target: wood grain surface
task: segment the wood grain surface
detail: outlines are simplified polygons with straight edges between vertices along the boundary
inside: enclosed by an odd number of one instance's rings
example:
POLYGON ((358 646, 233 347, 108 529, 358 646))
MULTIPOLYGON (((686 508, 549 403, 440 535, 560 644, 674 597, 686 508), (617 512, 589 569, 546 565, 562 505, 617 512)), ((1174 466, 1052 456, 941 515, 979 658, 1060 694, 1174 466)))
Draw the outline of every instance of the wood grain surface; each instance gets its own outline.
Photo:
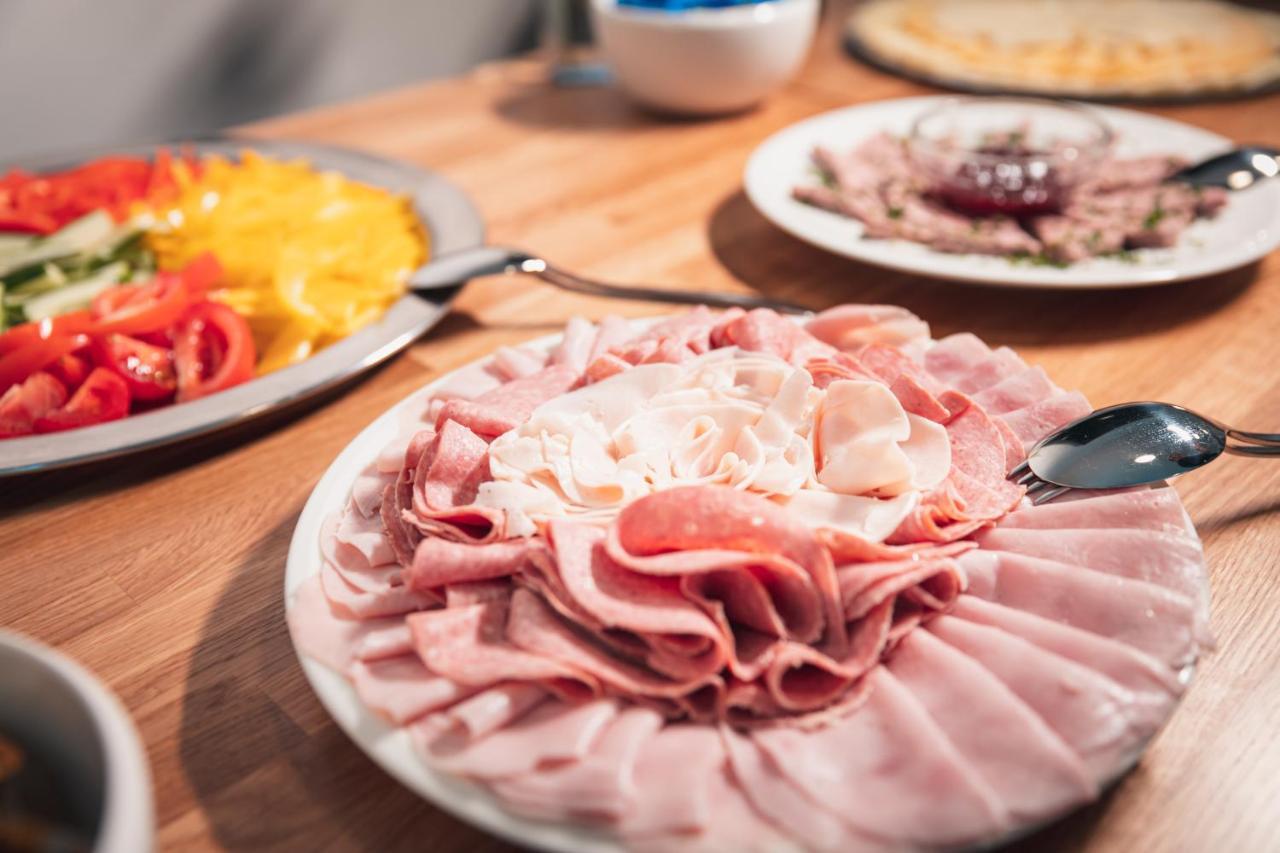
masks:
MULTIPOLYGON (((365 758, 330 721, 302 677, 287 635, 281 597, 286 549, 302 504, 329 462, 373 417, 431 378, 492 350, 558 329, 571 314, 657 314, 667 308, 570 296, 526 280, 487 280, 470 283, 450 316, 403 357, 319 405, 220 437, 122 462, 0 483, 0 624, 51 643, 86 664, 119 693, 143 734, 154 774, 159 838, 163 849, 411 850, 461 851, 511 849, 416 798, 365 758)), ((665 120, 639 111, 612 89, 552 90, 528 60, 485 67, 467 76, 254 126, 250 134, 320 140, 362 148, 439 170, 475 196, 495 241, 534 248, 571 268, 610 279, 761 292, 820 308, 843 302, 899 302, 931 322, 936 335, 972 329, 993 345, 1008 344, 1098 405, 1145 398, 1178 402, 1247 428, 1280 430, 1280 256, 1214 278, 1159 288, 1080 293, 1012 291, 927 281, 829 256, 777 231, 755 213, 740 189, 748 153, 768 134, 802 118, 848 104, 930 91, 867 68, 843 55, 829 19, 800 78, 754 112, 716 120, 665 120)), ((1186 700, 1136 769, 1101 801, 1023 842, 1022 849, 1121 851, 1275 850, 1280 842, 1280 463, 1227 458, 1177 484, 1205 541, 1211 569, 1218 649, 1204 659, 1186 700)), ((1154 111, 1244 141, 1280 144, 1280 95, 1257 99, 1163 108, 1154 111)))

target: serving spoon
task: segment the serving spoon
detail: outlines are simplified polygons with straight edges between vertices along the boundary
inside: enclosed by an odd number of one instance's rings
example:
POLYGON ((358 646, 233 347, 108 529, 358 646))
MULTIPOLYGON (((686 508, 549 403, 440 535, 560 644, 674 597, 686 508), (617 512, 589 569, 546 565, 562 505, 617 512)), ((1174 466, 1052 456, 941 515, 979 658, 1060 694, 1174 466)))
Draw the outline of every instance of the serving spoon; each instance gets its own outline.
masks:
POLYGON ((1051 433, 1030 450, 1025 461, 1010 472, 1009 478, 1025 486, 1035 505, 1048 502, 1073 489, 1112 489, 1154 484, 1208 464, 1224 453, 1280 459, 1280 434, 1249 432, 1230 428, 1180 406, 1155 401, 1122 404, 1100 409, 1051 433))
POLYGON ((1232 190, 1245 189, 1262 179, 1274 177, 1280 173, 1280 149, 1264 146, 1243 146, 1191 165, 1170 176, 1167 181, 1187 183, 1196 186, 1214 186, 1232 190))
POLYGON ((718 307, 767 308, 783 313, 808 314, 809 309, 790 303, 758 296, 720 292, 687 291, 641 286, 622 286, 580 276, 553 265, 541 257, 516 249, 493 246, 481 246, 445 254, 433 259, 413 273, 408 279, 407 288, 417 292, 429 292, 454 287, 472 278, 520 273, 534 276, 564 290, 597 296, 692 305, 705 305, 718 307))

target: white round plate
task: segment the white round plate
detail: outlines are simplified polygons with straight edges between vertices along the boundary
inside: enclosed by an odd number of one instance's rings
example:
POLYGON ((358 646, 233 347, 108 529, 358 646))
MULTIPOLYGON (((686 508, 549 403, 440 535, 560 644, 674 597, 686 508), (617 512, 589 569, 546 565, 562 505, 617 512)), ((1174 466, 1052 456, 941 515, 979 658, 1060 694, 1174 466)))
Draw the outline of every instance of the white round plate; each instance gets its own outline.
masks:
MULTIPOLYGON (((421 759, 406 729, 391 725, 362 703, 348 679, 306 655, 291 634, 293 645, 306 678, 325 709, 356 746, 395 779, 431 803, 461 819, 523 847, 566 853, 623 853, 624 849, 615 836, 584 825, 538 821, 511 814, 481 786, 433 769, 421 759)), ((300 514, 288 551, 284 585, 285 615, 293 610, 298 589, 304 581, 319 575, 324 561, 320 545, 321 528, 326 518, 346 506, 354 481, 411 422, 419 422, 430 397, 443 387, 458 388, 492 381, 485 368, 493 361, 492 355, 469 363, 430 382, 391 407, 357 435, 337 457, 318 482, 300 514)), ((974 846, 973 850, 990 850, 1025 836, 1066 815, 1060 815, 1042 823, 1017 828, 1006 837, 974 846)), ((546 354, 563 339, 560 332, 529 341, 525 346, 546 354)), ((1147 748, 1145 743, 1134 753, 1133 764, 1120 769, 1104 788, 1126 775, 1147 748)), ((631 319, 632 329, 638 333, 665 317, 631 319)), ((1191 663, 1178 675, 1183 684, 1189 683, 1195 668, 1191 663)))
MULTIPOLYGON (((422 296, 407 292, 377 321, 300 362, 207 397, 110 422, 66 432, 10 439, 0 442, 0 477, 37 472, 111 458, 213 432, 292 406, 319 395, 368 370, 406 348, 446 314, 457 288, 422 296)), ((485 232, 480 214, 466 194, 441 176, 410 164, 324 144, 222 137, 166 146, 191 148, 199 155, 219 154, 235 159, 244 148, 281 159, 305 159, 318 169, 336 171, 358 181, 408 195, 429 238, 432 256, 482 245, 485 232)), ((107 153, 150 157, 157 145, 141 145, 106 150, 75 157, 57 155, 15 165, 37 171, 61 169, 107 153)))
MULTIPOLYGON (((875 265, 932 277, 1013 287, 1082 288, 1164 284, 1230 270, 1262 258, 1280 243, 1280 180, 1264 181, 1248 190, 1232 193, 1229 203, 1215 219, 1196 221, 1174 248, 1138 250, 1133 259, 1095 258, 1063 268, 1019 264, 1002 257, 942 253, 905 240, 863 239, 861 222, 793 200, 793 187, 814 182, 809 153, 819 144, 842 152, 882 130, 905 136, 914 118, 947 96, 890 100, 831 111, 787 127, 767 139, 753 153, 744 172, 745 191, 756 208, 774 224, 798 238, 832 252, 875 265)), ((1119 156, 1170 154, 1196 161, 1233 147, 1230 139, 1188 125, 1125 109, 1087 105, 1108 122, 1116 133, 1119 156)))
MULTIPOLYGON (((294 647, 308 681, 324 707, 358 747, 398 781, 445 811, 521 846, 545 850, 590 853, 622 853, 617 841, 601 832, 578 826, 535 821, 507 813, 485 789, 448 774, 438 773, 421 760, 406 730, 391 725, 363 705, 349 681, 334 671, 303 654, 294 637, 294 647)), ((337 457, 315 487, 300 516, 288 551, 284 593, 286 612, 292 610, 298 586, 321 571, 320 531, 324 519, 345 506, 354 480, 400 432, 401 426, 423 413, 428 397, 445 383, 466 385, 469 376, 483 381, 490 356, 448 373, 406 397, 371 423, 337 457)), ((545 352, 562 338, 558 333, 532 341, 526 345, 545 352)), ((636 331, 653 320, 636 321, 636 331)))

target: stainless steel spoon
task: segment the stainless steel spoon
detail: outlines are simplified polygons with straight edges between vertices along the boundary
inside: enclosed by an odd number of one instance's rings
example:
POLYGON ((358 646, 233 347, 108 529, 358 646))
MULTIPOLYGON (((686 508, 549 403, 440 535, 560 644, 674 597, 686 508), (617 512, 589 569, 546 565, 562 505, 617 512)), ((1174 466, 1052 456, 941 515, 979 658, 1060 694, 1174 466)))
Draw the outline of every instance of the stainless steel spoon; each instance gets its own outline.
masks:
POLYGON ((1274 177, 1280 173, 1280 150, 1265 146, 1243 146, 1205 160, 1187 167, 1169 177, 1168 181, 1187 183, 1196 186, 1214 186, 1232 190, 1245 189, 1262 179, 1274 177))
POLYGON ((606 297, 694 305, 702 304, 716 307, 769 308, 783 313, 800 314, 809 313, 809 309, 794 304, 762 297, 734 293, 688 291, 638 286, 623 286, 586 278, 554 266, 542 258, 519 250, 493 246, 482 246, 439 256, 414 272, 407 281, 409 290, 425 292, 454 287, 471 279, 485 276, 521 273, 535 276, 557 287, 574 292, 606 297))
POLYGON ((1176 405, 1154 402, 1137 402, 1102 408, 1061 428, 1037 443, 1029 452, 1026 460, 1009 474, 1010 478, 1027 486, 1035 504, 1048 502, 1072 489, 1108 489, 1153 484, 1199 468, 1226 453, 1280 459, 1280 434, 1249 432, 1226 427, 1206 417, 1176 405))

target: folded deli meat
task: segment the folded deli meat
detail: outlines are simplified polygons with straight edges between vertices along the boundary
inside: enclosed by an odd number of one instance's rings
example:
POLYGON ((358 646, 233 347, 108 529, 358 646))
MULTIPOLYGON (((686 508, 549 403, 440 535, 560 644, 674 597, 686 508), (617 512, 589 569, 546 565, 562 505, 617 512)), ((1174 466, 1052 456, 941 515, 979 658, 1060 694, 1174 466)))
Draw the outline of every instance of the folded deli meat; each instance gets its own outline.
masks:
POLYGON ((303 651, 347 676, 366 706, 409 732, 425 763, 482 784, 515 814, 605 827, 632 849, 931 849, 996 839, 1091 800, 1134 760, 1177 702, 1186 669, 1208 642, 1206 577, 1201 546, 1174 491, 1167 488, 1074 496, 1071 500, 1033 508, 1004 475, 1047 430, 1090 411, 1087 402, 1004 348, 993 350, 968 333, 933 341, 924 322, 898 307, 849 305, 799 324, 768 311, 692 312, 642 329, 613 318, 597 324, 574 320, 551 351, 505 349, 420 394, 399 436, 352 485, 349 502, 323 526, 323 570, 300 587, 290 609, 291 630, 303 651))

